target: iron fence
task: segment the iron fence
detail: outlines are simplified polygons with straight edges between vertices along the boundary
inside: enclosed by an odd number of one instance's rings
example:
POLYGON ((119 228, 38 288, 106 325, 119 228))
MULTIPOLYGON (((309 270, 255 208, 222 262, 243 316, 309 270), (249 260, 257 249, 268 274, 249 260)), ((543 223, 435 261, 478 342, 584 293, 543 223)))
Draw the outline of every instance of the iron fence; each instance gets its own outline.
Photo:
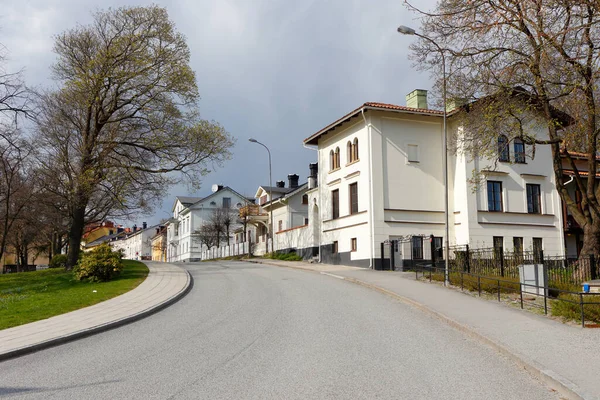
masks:
MULTIPOLYGON (((546 315, 559 303, 571 305, 573 313, 576 309, 583 328, 587 322, 600 323, 600 293, 590 293, 538 285, 521 283, 506 277, 482 275, 454 268, 448 276, 450 284, 461 288, 461 290, 470 289, 478 292, 479 297, 484 292, 497 296, 498 301, 502 301, 502 294, 518 294, 521 310, 525 305, 542 308, 546 315), (531 292, 537 292, 534 297, 531 292)), ((431 280, 443 281, 445 269, 431 264, 420 263, 415 265, 414 269, 417 280, 420 272, 422 277, 431 280)))
MULTIPOLYGON (((600 278, 600 264, 598 259, 592 255, 588 256, 581 256, 577 259, 554 256, 545 256, 542 251, 507 252, 502 249, 489 248, 477 249, 471 249, 468 245, 451 247, 449 253, 449 267, 452 272, 464 272, 484 276, 508 278, 519 278, 519 266, 526 264, 543 264, 547 271, 549 284, 556 286, 579 285, 583 282, 600 278)), ((438 260, 433 265, 438 268, 443 260, 438 260)))

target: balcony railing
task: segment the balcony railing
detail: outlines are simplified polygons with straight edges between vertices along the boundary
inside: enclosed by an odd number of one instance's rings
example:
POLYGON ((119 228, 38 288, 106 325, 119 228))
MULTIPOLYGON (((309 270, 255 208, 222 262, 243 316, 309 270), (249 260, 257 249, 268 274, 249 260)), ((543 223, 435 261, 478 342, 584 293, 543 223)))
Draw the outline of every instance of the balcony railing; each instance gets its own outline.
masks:
POLYGON ((242 207, 239 209, 239 213, 241 218, 255 216, 263 216, 268 214, 266 213, 261 211, 261 207, 258 205, 249 205, 242 207))

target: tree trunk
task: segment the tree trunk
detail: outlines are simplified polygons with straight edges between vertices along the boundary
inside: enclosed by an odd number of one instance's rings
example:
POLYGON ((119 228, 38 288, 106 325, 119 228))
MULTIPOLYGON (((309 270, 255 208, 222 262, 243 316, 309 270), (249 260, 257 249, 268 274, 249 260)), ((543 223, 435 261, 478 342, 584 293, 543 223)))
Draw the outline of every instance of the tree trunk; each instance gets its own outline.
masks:
POLYGON ((72 221, 68 234, 68 247, 66 269, 71 270, 77 263, 80 251, 81 242, 85 223, 85 206, 80 205, 73 210, 72 221))
POLYGON ((591 278, 591 268, 596 266, 591 266, 591 260, 590 255, 593 255, 596 263, 600 255, 600 223, 592 223, 594 222, 583 225, 584 234, 583 241, 583 246, 579 255, 577 264, 578 266, 574 273, 576 281, 584 281, 591 278))

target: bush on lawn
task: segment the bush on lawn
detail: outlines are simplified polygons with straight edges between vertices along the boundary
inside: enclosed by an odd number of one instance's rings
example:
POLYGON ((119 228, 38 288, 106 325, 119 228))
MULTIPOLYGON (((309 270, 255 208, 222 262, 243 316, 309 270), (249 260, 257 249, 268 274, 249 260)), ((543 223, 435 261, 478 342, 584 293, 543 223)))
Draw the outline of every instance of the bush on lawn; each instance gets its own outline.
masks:
MULTIPOLYGON (((575 294, 569 294, 561 293, 558 297, 558 299, 553 301, 551 307, 551 314, 554 316, 560 317, 564 320, 572 320, 581 322, 581 313, 580 296, 575 294)), ((583 299, 584 318, 588 322, 600 323, 600 296, 591 295, 585 296, 584 294, 583 299)))
POLYGON ((98 281, 102 282, 109 281, 119 274, 123 268, 122 257, 120 252, 112 251, 111 247, 107 244, 102 244, 95 249, 87 253, 83 253, 73 271, 75 278, 82 280, 86 279, 94 282, 98 281))
POLYGON ((53 256, 49 263, 49 268, 64 268, 66 265, 67 259, 67 255, 65 254, 58 254, 53 256))

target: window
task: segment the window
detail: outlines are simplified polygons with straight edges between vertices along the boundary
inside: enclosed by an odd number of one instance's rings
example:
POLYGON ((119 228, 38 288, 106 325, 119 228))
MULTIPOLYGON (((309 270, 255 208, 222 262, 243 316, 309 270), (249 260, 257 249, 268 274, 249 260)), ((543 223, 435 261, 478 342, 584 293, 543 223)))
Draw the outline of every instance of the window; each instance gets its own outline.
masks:
POLYGON ((231 198, 225 197, 223 199, 223 208, 228 209, 231 207, 231 198))
POLYGON ((488 207, 488 211, 500 212, 503 211, 502 194, 502 183, 497 181, 488 181, 487 183, 488 207))
POLYGON ((306 194, 302 196, 302 203, 303 205, 307 205, 308 203, 308 195, 306 194))
POLYGON ((352 150, 353 154, 353 161, 358 161, 359 159, 358 143, 358 139, 356 137, 353 142, 352 150))
POLYGON ((283 229, 283 222, 284 221, 280 220, 278 222, 278 231, 282 231, 283 229))
POLYGON ((350 163, 354 161, 353 156, 353 147, 351 142, 349 140, 347 143, 347 163, 350 163))
POLYGON ((304 220, 304 225, 308 225, 309 223, 309 218, 305 217, 304 220))
POLYGON ((498 149, 499 161, 505 162, 509 162, 510 160, 509 151, 508 140, 506 136, 501 134, 498 138, 498 149))
POLYGON ((523 252, 523 237, 513 237, 513 243, 514 253, 517 254, 522 254, 523 252))
POLYGON ((358 213, 358 196, 357 183, 354 183, 349 185, 350 201, 350 214, 354 214, 358 213))
POLYGON ((503 257, 503 249, 504 245, 503 241, 503 237, 494 236, 493 238, 493 242, 494 254, 495 259, 499 259, 503 257))
POLYGON ((539 184, 526 184, 527 198, 527 209, 528 213, 541 214, 541 195, 540 197, 541 191, 539 184))
POLYGON ((514 138, 514 151, 515 163, 525 163, 525 147, 523 142, 520 138, 516 138, 515 140, 514 138))
POLYGON ((339 218, 339 190, 337 189, 332 191, 332 219, 336 219, 339 218))
POLYGON ((413 259, 423 259, 423 238, 419 236, 413 236, 412 239, 412 255, 413 259))
POLYGON ((433 242, 432 244, 434 252, 434 255, 437 260, 442 259, 443 259, 444 250, 443 247, 443 238, 441 237, 433 237, 433 242))
POLYGON ((268 199, 266 194, 260 197, 260 202, 259 200, 260 205, 263 205, 267 203, 267 199, 268 199))
POLYGON ((338 241, 334 241, 332 245, 332 254, 337 254, 339 250, 338 249, 338 241))
POLYGON ((357 251, 357 238, 351 238, 351 251, 353 252, 357 251))
POLYGON ((335 168, 335 157, 334 152, 332 149, 330 152, 330 171, 334 170, 335 168))
POLYGON ((539 264, 542 260, 543 256, 543 239, 541 238, 533 238, 533 242, 534 262, 539 264))
POLYGON ((340 151, 339 147, 336 147, 334 161, 335 169, 340 168, 340 151))
POLYGON ((407 154, 408 162, 419 162, 418 145, 410 144, 408 145, 407 146, 407 154))

